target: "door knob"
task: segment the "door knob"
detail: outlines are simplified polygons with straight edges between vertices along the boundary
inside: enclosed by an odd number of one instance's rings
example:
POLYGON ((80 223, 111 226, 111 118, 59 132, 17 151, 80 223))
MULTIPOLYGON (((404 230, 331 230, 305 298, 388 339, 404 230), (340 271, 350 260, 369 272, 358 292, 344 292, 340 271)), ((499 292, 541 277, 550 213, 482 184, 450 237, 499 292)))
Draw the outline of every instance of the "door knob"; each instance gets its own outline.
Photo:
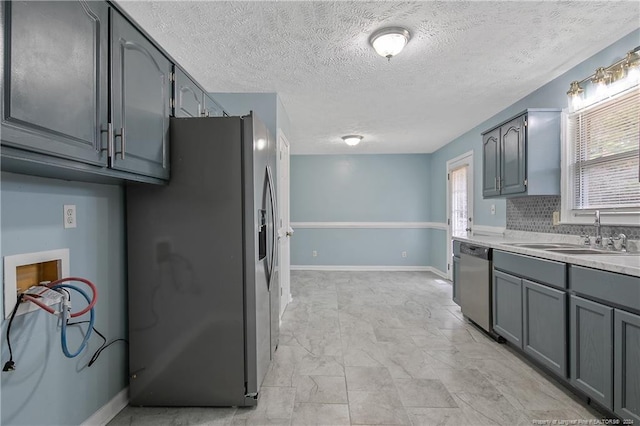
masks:
POLYGON ((293 234, 293 232, 289 232, 289 231, 284 234, 288 237, 291 237, 293 234))

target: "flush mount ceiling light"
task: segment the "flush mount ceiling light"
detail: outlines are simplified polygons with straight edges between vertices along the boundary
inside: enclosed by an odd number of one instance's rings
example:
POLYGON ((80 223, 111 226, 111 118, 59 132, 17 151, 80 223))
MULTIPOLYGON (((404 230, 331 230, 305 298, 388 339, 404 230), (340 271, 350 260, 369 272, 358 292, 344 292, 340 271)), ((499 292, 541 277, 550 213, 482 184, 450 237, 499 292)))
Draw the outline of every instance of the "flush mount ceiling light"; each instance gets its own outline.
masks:
POLYGON ((342 137, 343 141, 348 145, 350 146, 354 146, 358 144, 363 138, 363 136, 359 135, 347 135, 342 137))
POLYGON ((389 59, 401 52, 410 39, 410 34, 407 29, 400 27, 388 27, 377 30, 370 37, 369 42, 378 54, 389 59))

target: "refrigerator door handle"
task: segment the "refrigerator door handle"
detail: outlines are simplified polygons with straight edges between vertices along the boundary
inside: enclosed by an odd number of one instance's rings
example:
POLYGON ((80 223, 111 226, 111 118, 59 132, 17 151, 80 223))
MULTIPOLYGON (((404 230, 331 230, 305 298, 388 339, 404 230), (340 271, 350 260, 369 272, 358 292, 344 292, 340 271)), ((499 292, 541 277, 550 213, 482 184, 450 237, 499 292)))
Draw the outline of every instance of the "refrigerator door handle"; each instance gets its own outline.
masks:
POLYGON ((270 205, 272 212, 271 216, 272 224, 272 242, 271 258, 269 261, 269 267, 268 288, 270 288, 271 280, 272 275, 273 277, 273 270, 275 267, 275 256, 277 231, 276 228, 277 224, 276 215, 276 208, 275 189, 273 183, 273 178, 270 166, 267 166, 267 177, 269 189, 270 199, 270 205))

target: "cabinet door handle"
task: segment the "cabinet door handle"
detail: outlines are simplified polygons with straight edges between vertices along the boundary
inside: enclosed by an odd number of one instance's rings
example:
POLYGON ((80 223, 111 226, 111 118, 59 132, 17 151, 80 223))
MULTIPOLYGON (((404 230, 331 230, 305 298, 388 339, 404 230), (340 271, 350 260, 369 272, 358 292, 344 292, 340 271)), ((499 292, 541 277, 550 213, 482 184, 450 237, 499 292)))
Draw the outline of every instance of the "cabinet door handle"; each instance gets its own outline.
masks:
MULTIPOLYGON (((102 129, 100 133, 107 133, 107 146, 108 147, 104 148, 101 147, 101 152, 107 151, 107 157, 111 159, 113 144, 112 146, 113 136, 114 138, 113 132, 113 128, 112 123, 108 123, 107 125, 107 129, 106 130, 102 129)), ((101 145, 102 147, 102 142, 101 145)))
POLYGON ((495 177, 494 180, 494 191, 497 191, 498 189, 498 177, 495 177))
POLYGON ((125 129, 126 128, 122 127, 119 134, 117 132, 115 135, 116 139, 118 136, 121 140, 121 151, 119 151, 115 152, 115 155, 119 154, 121 155, 121 159, 124 160, 125 159, 126 143, 125 133, 125 129))

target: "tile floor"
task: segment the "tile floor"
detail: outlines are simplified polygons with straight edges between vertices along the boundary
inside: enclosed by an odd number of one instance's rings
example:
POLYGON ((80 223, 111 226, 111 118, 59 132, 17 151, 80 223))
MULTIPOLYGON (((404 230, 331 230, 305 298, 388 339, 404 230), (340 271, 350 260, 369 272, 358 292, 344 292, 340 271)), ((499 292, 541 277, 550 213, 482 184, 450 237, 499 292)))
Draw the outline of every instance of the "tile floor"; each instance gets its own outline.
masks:
POLYGON ((422 272, 327 272, 293 271, 290 279, 294 301, 288 307, 282 321, 279 348, 262 386, 259 406, 252 408, 150 408, 126 407, 109 425, 373 425, 531 425, 536 420, 582 420, 600 418, 599 413, 579 402, 576 397, 528 364, 510 348, 496 343, 463 319, 459 307, 451 302, 451 284, 430 273, 422 272))

